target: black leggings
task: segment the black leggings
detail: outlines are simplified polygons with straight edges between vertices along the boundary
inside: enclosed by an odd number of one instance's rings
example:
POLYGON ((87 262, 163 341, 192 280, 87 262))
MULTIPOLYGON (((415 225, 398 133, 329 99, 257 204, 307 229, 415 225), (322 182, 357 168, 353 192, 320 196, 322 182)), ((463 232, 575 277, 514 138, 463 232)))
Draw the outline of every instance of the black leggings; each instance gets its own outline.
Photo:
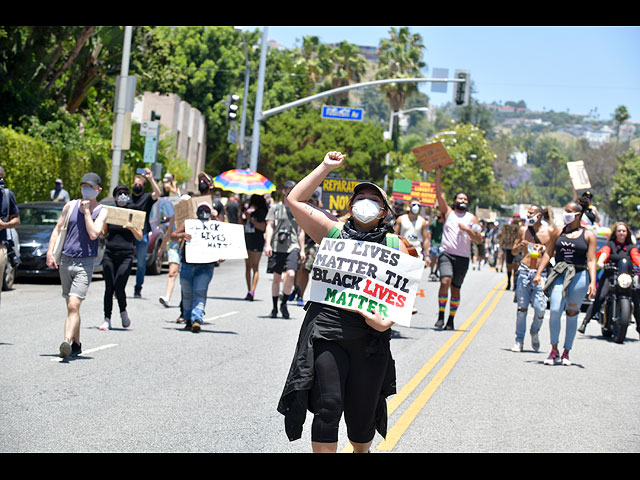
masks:
POLYGON ((133 252, 114 252, 105 250, 102 262, 103 268, 103 275, 105 282, 104 307, 104 312, 105 318, 111 318, 113 303, 113 295, 115 294, 121 312, 126 311, 127 304, 126 300, 125 287, 131 272, 133 260, 133 252))
POLYGON ((371 337, 365 337, 360 339, 332 341, 318 340, 314 342, 315 376, 309 399, 314 416, 311 432, 312 441, 323 443, 334 443, 338 441, 338 428, 341 416, 344 411, 348 438, 357 443, 366 443, 372 440, 375 434, 375 414, 390 355, 387 343, 384 351, 369 356, 365 352, 371 342, 371 337))

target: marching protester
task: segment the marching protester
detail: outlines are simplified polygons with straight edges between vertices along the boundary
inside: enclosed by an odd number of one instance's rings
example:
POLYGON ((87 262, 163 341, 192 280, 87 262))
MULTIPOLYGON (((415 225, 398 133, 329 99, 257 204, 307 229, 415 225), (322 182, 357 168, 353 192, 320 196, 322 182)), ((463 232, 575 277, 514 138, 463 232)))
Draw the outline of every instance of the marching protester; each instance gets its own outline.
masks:
MULTIPOLYGON (((99 326, 99 330, 111 330, 111 318, 114 293, 118 303, 122 327, 127 329, 131 323, 127 311, 127 305, 125 289, 133 265, 134 251, 134 242, 142 240, 142 229, 137 228, 130 224, 122 226, 113 224, 105 223, 101 233, 106 238, 104 255, 102 261, 105 289, 103 302, 104 314, 104 322, 99 326)), ((129 187, 120 184, 112 191, 116 206, 122 208, 129 208, 131 200, 129 187)))
POLYGON ((165 289, 165 294, 158 299, 160 303, 167 308, 169 308, 171 298, 179 272, 180 258, 179 243, 176 241, 171 239, 171 234, 175 228, 175 211, 171 203, 167 201, 168 215, 169 219, 168 224, 168 229, 163 238, 161 245, 158 250, 157 255, 163 255, 167 243, 169 243, 168 253, 167 257, 169 268, 167 278, 167 283, 165 289))
MULTIPOLYGON (((544 318, 547 302, 542 285, 533 283, 537 271, 538 261, 551 237, 552 229, 548 226, 542 224, 543 212, 541 207, 534 205, 528 208, 525 225, 519 228, 512 250, 513 255, 523 254, 518 270, 516 289, 516 296, 518 308, 516 317, 515 342, 512 351, 521 352, 523 348, 526 325, 526 318, 529 305, 534 309, 534 315, 530 330, 530 335, 533 350, 537 352, 540 348, 539 333, 544 318)), ((541 273, 542 282, 546 281, 546 270, 541 273)))
POLYGON ((276 318, 278 314, 278 300, 281 301, 280 312, 285 319, 289 319, 289 312, 287 306, 287 301, 294 288, 295 276, 299 263, 304 262, 304 255, 305 233, 292 213, 288 201, 288 195, 296 183, 288 180, 282 187, 283 201, 271 206, 266 217, 265 244, 264 250, 268 260, 267 273, 273 273, 272 288, 272 297, 273 307, 271 313, 271 318, 276 318), (284 284, 280 295, 280 288, 284 273, 284 284))
MULTIPOLYGON (((600 250, 597 255, 597 267, 602 269, 607 262, 616 263, 621 259, 625 258, 634 265, 640 267, 640 253, 632 240, 632 234, 629 225, 624 222, 617 222, 614 226, 606 244, 600 250)), ((604 271, 598 283, 597 289, 594 300, 588 308, 582 323, 578 330, 581 333, 585 333, 586 327, 593 316, 600 311, 602 303, 609 293, 611 271, 604 271)), ((639 293, 636 289, 632 289, 633 312, 636 322, 636 328, 640 333, 640 303, 638 298, 639 293)))
POLYGON ((428 223, 426 219, 419 214, 421 206, 417 199, 412 199, 407 213, 404 213, 397 218, 394 229, 395 233, 405 238, 416 250, 418 257, 425 260, 425 267, 430 266, 430 257, 429 253, 430 245, 430 239, 428 223))
POLYGON ((437 259, 439 255, 442 238, 442 233, 444 225, 444 221, 441 213, 437 211, 431 224, 429 229, 430 237, 430 248, 429 252, 430 262, 430 281, 438 281, 438 264, 437 259))
POLYGON ((265 244, 264 234, 266 227, 266 216, 268 212, 267 203, 263 195, 253 194, 250 198, 247 207, 241 214, 241 219, 244 224, 245 242, 248 256, 245 260, 245 275, 248 294, 247 292, 245 300, 253 301, 259 278, 259 264, 265 244))
POLYGON ((130 208, 146 212, 146 216, 142 239, 135 242, 136 252, 136 280, 134 290, 134 297, 140 298, 146 270, 146 259, 149 243, 149 236, 151 231, 150 220, 150 214, 152 206, 162 194, 149 168, 144 168, 145 173, 139 173, 134 178, 131 196, 131 201, 130 208), (151 184, 152 192, 143 192, 147 181, 151 184))
POLYGON ((438 267, 440 278, 440 284, 438 292, 438 319, 434 327, 449 330, 454 330, 454 319, 460 304, 461 288, 468 269, 471 255, 471 242, 482 243, 481 228, 476 217, 468 211, 468 197, 463 191, 455 195, 453 207, 447 204, 441 181, 441 166, 436 169, 436 191, 439 211, 442 215, 444 222, 440 252, 438 259, 438 267), (449 316, 445 327, 444 320, 446 306, 449 299, 449 316))
MULTIPOLYGON (((315 302, 308 302, 295 354, 277 410, 285 416, 285 428, 289 439, 294 440, 300 437, 307 410, 314 413, 311 434, 313 452, 337 452, 338 426, 343 413, 347 426, 347 433, 355 453, 368 453, 376 430, 382 435, 386 436, 386 396, 395 393, 395 368, 390 349, 391 327, 394 323, 382 317, 379 310, 374 309, 372 313, 361 313, 315 302)), ((387 234, 393 234, 393 229, 384 219, 392 210, 384 191, 372 183, 362 182, 355 187, 349 202, 350 218, 343 224, 321 210, 306 202, 329 173, 342 165, 345 156, 338 152, 328 152, 318 167, 294 187, 289 194, 288 203, 292 213, 299 225, 318 244, 326 237, 362 240, 385 245, 387 234)), ((399 250, 408 253, 404 243, 400 242, 399 250)))
MULTIPOLYGON (((180 282, 182 293, 182 317, 185 323, 185 329, 190 330, 195 333, 199 332, 203 323, 208 289, 213 273, 216 262, 204 263, 191 263, 186 261, 186 247, 185 242, 192 240, 191 235, 185 232, 185 221, 171 233, 172 239, 179 240, 183 244, 180 267, 180 282)), ((197 219, 204 222, 215 218, 220 214, 206 201, 198 204, 196 208, 197 219)))
POLYGON ((66 202, 70 201, 70 196, 68 192, 63 188, 63 181, 59 178, 55 180, 55 185, 54 189, 50 191, 50 201, 62 202, 66 203, 66 202))
POLYGON ((5 170, 0 165, 0 293, 2 290, 4 279, 4 271, 9 260, 11 239, 8 235, 7 229, 16 228, 20 223, 19 211, 15 195, 11 190, 5 187, 5 170))
POLYGON ((61 215, 50 236, 46 263, 49 268, 58 269, 62 287, 62 296, 66 299, 67 312, 64 331, 64 340, 60 346, 60 357, 65 358, 81 354, 80 329, 80 307, 88 292, 93 272, 95 259, 98 254, 98 239, 104 226, 108 211, 95 200, 102 190, 101 178, 96 173, 86 173, 81 180, 82 199, 68 202, 64 207, 61 215), (64 241, 58 260, 54 249, 65 225, 64 241))
POLYGON ((576 333, 579 310, 586 293, 592 299, 596 291, 596 238, 594 232, 581 226, 581 218, 589 203, 582 197, 575 201, 569 202, 564 209, 563 218, 565 225, 554 229, 533 281, 535 284, 542 285, 542 273, 553 255, 555 259, 555 264, 544 285, 544 290, 550 301, 550 316, 549 320, 551 351, 544 363, 548 365, 562 364, 571 365, 569 355, 576 333), (563 355, 559 355, 558 346, 561 327, 562 312, 566 310, 565 338, 563 355))

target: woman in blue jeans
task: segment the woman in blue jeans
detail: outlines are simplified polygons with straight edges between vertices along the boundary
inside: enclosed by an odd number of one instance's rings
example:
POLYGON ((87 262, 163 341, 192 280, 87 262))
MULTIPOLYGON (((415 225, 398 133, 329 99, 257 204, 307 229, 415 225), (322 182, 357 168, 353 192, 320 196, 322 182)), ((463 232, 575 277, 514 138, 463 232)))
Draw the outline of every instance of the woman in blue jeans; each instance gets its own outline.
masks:
POLYGON ((567 204, 563 212, 564 227, 556 227, 552 234, 533 281, 537 284, 543 283, 541 276, 551 257, 555 254, 555 265, 548 277, 544 288, 545 292, 550 298, 550 318, 549 323, 552 351, 544 363, 548 365, 562 364, 570 366, 569 352, 572 348, 577 329, 577 318, 586 293, 592 299, 596 291, 596 238, 594 232, 581 227, 581 217, 589 206, 584 199, 580 198, 567 204), (558 346, 561 327, 562 311, 566 311, 566 322, 564 348, 562 356, 559 355, 558 346))
MULTIPOLYGON (((214 263, 187 263, 185 257, 184 248, 182 248, 180 271, 180 282, 182 293, 182 299, 183 317, 186 325, 184 329, 189 329, 195 333, 200 331, 205 308, 208 288, 213 275, 214 267, 214 263)), ((212 210, 208 203, 203 202, 197 206, 197 216, 199 220, 206 221, 212 218, 212 210)), ((191 240, 191 235, 185 233, 184 221, 181 226, 172 232, 171 237, 175 240, 179 240, 182 244, 186 241, 191 240)), ((213 217, 217 217, 217 211, 213 217)))

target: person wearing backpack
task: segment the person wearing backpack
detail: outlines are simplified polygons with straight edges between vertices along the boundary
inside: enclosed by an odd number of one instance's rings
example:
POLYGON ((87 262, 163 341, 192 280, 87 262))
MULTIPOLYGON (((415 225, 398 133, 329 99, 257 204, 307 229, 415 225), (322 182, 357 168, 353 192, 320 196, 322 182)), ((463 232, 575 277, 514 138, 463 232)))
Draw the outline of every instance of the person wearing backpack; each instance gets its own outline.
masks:
MULTIPOLYGON (((381 316, 381 312, 374 308, 371 313, 350 311, 331 305, 309 301, 305 306, 306 314, 301 327, 297 347, 277 410, 285 416, 285 430, 290 441, 300 438, 307 411, 314 412, 311 434, 313 452, 337 452, 338 426, 343 413, 347 426, 347 433, 355 453, 367 453, 377 430, 382 436, 386 436, 386 397, 395 393, 395 366, 390 349, 391 327, 394 322, 381 316)), ((299 226, 319 245, 324 237, 358 240, 387 245, 391 237, 395 238, 395 245, 401 252, 408 253, 407 247, 393 232, 393 228, 385 219, 392 210, 385 192, 373 183, 363 182, 356 185, 348 205, 350 217, 343 223, 307 201, 330 172, 343 164, 346 155, 339 152, 328 152, 320 165, 292 189, 288 197, 289 207, 299 226)))

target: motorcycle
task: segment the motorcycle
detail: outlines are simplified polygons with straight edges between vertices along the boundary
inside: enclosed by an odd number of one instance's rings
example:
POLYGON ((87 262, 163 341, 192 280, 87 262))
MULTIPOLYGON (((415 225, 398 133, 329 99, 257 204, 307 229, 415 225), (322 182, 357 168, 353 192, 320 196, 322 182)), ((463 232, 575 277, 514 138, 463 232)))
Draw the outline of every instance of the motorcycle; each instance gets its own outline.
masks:
POLYGON ((613 336, 616 343, 623 343, 625 339, 628 326, 632 321, 632 310, 633 306, 632 297, 634 290, 638 290, 638 282, 640 278, 638 275, 638 271, 634 269, 628 258, 622 258, 615 264, 608 263, 604 267, 605 272, 609 273, 607 281, 609 281, 609 291, 607 296, 602 304, 601 310, 598 320, 601 326, 602 335, 608 338, 613 336))

